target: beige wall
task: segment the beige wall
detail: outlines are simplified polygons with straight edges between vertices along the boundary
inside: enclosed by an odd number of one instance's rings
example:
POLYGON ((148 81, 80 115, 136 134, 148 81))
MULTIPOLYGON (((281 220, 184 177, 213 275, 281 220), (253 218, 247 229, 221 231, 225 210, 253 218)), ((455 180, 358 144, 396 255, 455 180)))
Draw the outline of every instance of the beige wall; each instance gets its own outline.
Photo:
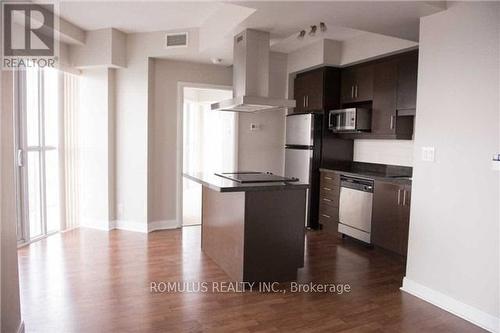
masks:
POLYGON ((354 146, 353 157, 354 161, 363 162, 387 164, 395 165, 412 166, 413 164, 413 140, 375 140, 364 139, 360 140, 354 140, 354 146))
POLYGON ((124 67, 126 64, 126 35, 117 29, 109 28, 86 32, 86 45, 72 45, 69 49, 69 54, 72 66, 76 68, 103 67, 124 67))
POLYGON ((177 112, 178 82, 189 82, 205 84, 232 86, 232 71, 230 67, 158 59, 154 59, 154 106, 150 114, 148 134, 149 175, 148 192, 149 222, 176 221, 177 161, 177 112))
POLYGON ((0 131, 1 137, 1 164, 0 168, 1 188, 1 247, 0 251, 1 257, 1 307, 2 311, 0 332, 17 332, 21 322, 19 287, 18 266, 16 234, 15 177, 15 167, 13 133, 13 91, 12 72, 2 71, 0 76, 1 80, 1 106, 0 123, 1 127, 0 131))
POLYGON ((369 59, 371 59, 418 47, 418 43, 404 39, 377 34, 371 33, 366 33, 359 36, 342 42, 340 58, 340 64, 344 66, 369 59))
POLYGON ((500 173, 491 169, 492 154, 500 152, 500 104, 499 100, 500 54, 500 3, 452 3, 448 10, 422 19, 420 26, 419 76, 415 136, 414 165, 410 230, 407 268, 403 288, 419 296, 492 330, 499 331, 500 304, 500 285, 499 267, 500 263, 499 232, 500 173), (421 147, 435 147, 435 162, 421 161, 421 147))
POLYGON ((114 111, 113 105, 114 101, 113 89, 114 83, 114 70, 105 68, 83 69, 80 78, 79 87, 80 107, 79 112, 80 116, 79 125, 80 159, 81 163, 80 168, 83 181, 80 182, 80 220, 82 226, 92 227, 107 230, 112 228, 114 217, 114 111))
MULTIPOLYGON (((269 171, 279 175, 284 173, 285 119, 286 111, 266 111, 254 113, 239 113, 239 128, 238 145, 239 149, 238 158, 238 166, 239 170, 263 171, 269 171), (250 131, 250 124, 257 124, 259 129, 255 131, 250 131)), ((286 54, 272 52, 270 60, 270 69, 269 96, 279 98, 285 98, 287 91, 287 58, 286 54)))

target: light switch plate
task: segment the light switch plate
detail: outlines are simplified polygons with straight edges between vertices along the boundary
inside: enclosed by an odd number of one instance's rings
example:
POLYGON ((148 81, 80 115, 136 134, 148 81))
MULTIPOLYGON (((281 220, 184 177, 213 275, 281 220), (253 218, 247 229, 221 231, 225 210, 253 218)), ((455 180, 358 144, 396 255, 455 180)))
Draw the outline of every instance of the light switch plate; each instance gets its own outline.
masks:
POLYGON ((435 161, 435 148, 433 147, 422 147, 422 161, 433 162, 435 161))

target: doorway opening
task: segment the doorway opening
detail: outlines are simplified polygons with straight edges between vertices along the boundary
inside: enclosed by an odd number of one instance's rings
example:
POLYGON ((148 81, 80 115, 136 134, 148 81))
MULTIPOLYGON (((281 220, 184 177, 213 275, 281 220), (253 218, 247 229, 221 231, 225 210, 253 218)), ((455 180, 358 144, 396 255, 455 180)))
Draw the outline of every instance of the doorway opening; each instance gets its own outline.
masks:
MULTIPOLYGON (((182 173, 199 173, 212 174, 216 172, 226 172, 235 171, 237 167, 237 114, 233 112, 218 112, 210 110, 210 104, 219 101, 232 98, 232 90, 226 89, 205 87, 183 86, 182 113, 182 173)), ((201 208, 202 202, 201 185, 182 176, 182 199, 181 212, 182 226, 201 225, 201 208)))

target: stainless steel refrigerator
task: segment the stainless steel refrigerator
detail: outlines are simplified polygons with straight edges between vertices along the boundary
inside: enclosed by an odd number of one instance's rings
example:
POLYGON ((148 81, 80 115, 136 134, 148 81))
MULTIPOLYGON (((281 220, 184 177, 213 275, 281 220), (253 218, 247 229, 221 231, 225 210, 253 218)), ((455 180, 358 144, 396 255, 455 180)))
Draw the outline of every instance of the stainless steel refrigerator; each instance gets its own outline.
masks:
POLYGON ((293 177, 298 178, 300 183, 306 183, 310 185, 307 195, 306 203, 307 211, 306 215, 305 226, 311 228, 315 229, 319 228, 318 216, 319 204, 319 186, 320 178, 319 169, 321 162, 323 119, 323 113, 309 113, 305 114, 288 114, 286 120, 285 170, 285 177, 293 177))

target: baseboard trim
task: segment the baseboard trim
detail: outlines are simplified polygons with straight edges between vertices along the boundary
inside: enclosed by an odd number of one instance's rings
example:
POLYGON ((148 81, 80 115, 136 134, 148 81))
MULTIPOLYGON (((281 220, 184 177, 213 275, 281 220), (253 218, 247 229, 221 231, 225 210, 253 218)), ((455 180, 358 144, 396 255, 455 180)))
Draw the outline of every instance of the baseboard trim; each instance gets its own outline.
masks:
POLYGON ((144 233, 148 233, 148 224, 146 223, 142 223, 133 221, 121 220, 115 220, 114 222, 113 220, 114 228, 115 229, 138 232, 144 233))
POLYGON ((18 328, 17 333, 24 333, 25 331, 24 321, 22 320, 21 320, 18 328))
POLYGON ((132 221, 124 220, 103 221, 93 220, 86 220, 82 222, 81 227, 91 228, 99 230, 108 231, 115 229, 144 233, 148 233, 153 231, 162 230, 175 229, 179 227, 177 220, 169 220, 153 221, 148 223, 144 223, 132 221))
POLYGON ((500 333, 500 318, 493 316, 478 309, 432 289, 418 283, 404 276, 402 289, 401 290, 424 300, 457 316, 491 332, 500 333))
POLYGON ((177 220, 162 220, 160 221, 153 221, 149 223, 148 224, 148 232, 156 231, 158 230, 162 230, 175 229, 179 227, 177 220))

